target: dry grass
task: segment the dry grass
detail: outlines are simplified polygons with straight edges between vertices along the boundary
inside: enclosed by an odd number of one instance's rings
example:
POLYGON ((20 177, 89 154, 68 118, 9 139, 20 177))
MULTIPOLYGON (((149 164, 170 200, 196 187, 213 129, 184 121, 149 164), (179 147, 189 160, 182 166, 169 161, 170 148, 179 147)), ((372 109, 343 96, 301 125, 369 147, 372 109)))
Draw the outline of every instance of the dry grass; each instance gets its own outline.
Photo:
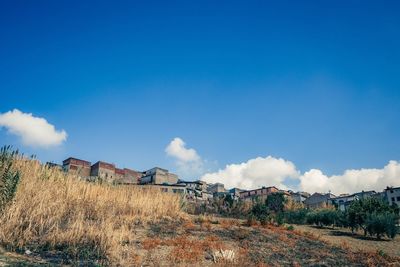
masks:
POLYGON ((53 249, 66 249, 69 255, 76 258, 96 258, 109 263, 128 263, 138 257, 134 254, 134 249, 129 246, 133 236, 135 225, 166 219, 177 220, 186 216, 181 210, 181 200, 178 195, 167 194, 152 190, 145 190, 133 187, 116 187, 85 182, 72 175, 67 175, 61 171, 47 168, 36 161, 18 157, 15 161, 14 167, 21 173, 21 179, 15 198, 0 217, 0 242, 10 248, 53 249))

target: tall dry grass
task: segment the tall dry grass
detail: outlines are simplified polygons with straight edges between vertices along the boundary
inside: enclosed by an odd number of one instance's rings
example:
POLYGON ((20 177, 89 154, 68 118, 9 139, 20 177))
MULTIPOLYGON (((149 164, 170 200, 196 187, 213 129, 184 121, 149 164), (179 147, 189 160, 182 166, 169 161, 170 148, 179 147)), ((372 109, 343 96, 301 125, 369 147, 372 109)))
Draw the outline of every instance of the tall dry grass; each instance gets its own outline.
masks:
POLYGON ((17 191, 12 203, 6 208, 0 218, 0 243, 12 248, 49 249, 63 250, 68 256, 78 259, 98 258, 104 263, 119 264, 133 264, 135 257, 134 247, 130 245, 134 236, 135 228, 139 224, 166 219, 177 220, 185 216, 181 209, 181 200, 179 196, 160 192, 156 190, 145 190, 134 187, 116 187, 91 183, 82 180, 75 176, 66 174, 56 169, 50 169, 33 160, 20 157, 14 160, 14 168, 20 172, 21 178, 17 191))

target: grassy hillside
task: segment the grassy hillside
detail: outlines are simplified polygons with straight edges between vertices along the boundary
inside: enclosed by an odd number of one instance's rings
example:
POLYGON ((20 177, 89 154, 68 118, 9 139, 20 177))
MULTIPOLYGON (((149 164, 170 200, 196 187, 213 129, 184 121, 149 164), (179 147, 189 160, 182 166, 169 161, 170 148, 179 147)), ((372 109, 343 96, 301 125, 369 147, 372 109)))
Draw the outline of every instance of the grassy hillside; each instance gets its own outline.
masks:
POLYGON ((181 200, 178 196, 170 194, 164 194, 158 191, 141 189, 129 187, 116 187, 85 182, 72 175, 67 175, 58 169, 50 169, 42 165, 37 161, 25 158, 14 154, 11 169, 19 174, 20 180, 14 198, 4 209, 0 219, 0 242, 5 246, 11 249, 28 249, 36 251, 60 250, 64 257, 78 260, 87 260, 98 259, 100 263, 128 263, 135 258, 135 249, 128 245, 135 235, 135 229, 138 225, 165 220, 181 220, 185 215, 181 210, 181 200))
POLYGON ((85 182, 72 175, 68 175, 58 170, 47 168, 36 161, 3 151, 0 155, 0 192, 1 196, 0 219, 0 266, 6 265, 31 266, 71 264, 94 266, 262 266, 399 266, 399 258, 392 257, 380 252, 353 251, 347 246, 331 245, 316 235, 290 228, 256 224, 252 221, 245 221, 204 216, 190 216, 182 210, 182 201, 179 196, 152 190, 144 190, 134 187, 121 187, 85 182))

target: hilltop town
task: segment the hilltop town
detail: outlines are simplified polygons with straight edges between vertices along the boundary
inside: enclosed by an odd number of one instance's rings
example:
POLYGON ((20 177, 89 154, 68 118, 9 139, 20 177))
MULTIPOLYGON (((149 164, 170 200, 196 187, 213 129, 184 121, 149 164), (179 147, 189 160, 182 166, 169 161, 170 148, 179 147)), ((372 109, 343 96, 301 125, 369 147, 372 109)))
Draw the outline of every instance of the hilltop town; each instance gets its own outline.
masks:
POLYGON ((99 161, 92 165, 91 162, 77 158, 69 157, 60 164, 49 162, 45 164, 50 167, 58 168, 68 173, 75 174, 89 181, 99 181, 117 185, 121 185, 148 188, 154 188, 166 193, 173 193, 182 195, 185 200, 206 203, 214 199, 224 197, 228 195, 234 200, 239 200, 251 202, 256 199, 265 201, 269 195, 279 192, 296 203, 301 203, 305 208, 314 209, 324 208, 330 206, 336 206, 340 211, 345 211, 350 204, 355 200, 363 199, 371 197, 383 200, 391 206, 394 205, 400 206, 400 187, 394 187, 388 186, 380 192, 372 191, 363 191, 350 194, 344 193, 337 196, 329 192, 325 193, 317 192, 296 192, 289 190, 282 190, 273 185, 267 185, 259 188, 248 190, 237 188, 226 189, 223 183, 219 183, 209 184, 201 180, 193 181, 187 181, 179 179, 178 175, 174 174, 163 168, 157 167, 144 171, 139 171, 126 168, 119 168, 114 165, 116 164, 99 161))

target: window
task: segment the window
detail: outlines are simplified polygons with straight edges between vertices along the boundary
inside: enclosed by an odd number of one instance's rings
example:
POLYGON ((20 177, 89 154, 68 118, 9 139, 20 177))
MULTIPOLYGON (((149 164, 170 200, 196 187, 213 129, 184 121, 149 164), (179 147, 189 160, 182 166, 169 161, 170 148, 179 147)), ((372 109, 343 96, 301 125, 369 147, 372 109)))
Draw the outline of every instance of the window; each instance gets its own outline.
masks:
POLYGON ((391 198, 392 202, 395 202, 395 198, 393 197, 391 198))
POLYGON ((397 201, 400 201, 400 196, 398 196, 397 199, 397 201))

